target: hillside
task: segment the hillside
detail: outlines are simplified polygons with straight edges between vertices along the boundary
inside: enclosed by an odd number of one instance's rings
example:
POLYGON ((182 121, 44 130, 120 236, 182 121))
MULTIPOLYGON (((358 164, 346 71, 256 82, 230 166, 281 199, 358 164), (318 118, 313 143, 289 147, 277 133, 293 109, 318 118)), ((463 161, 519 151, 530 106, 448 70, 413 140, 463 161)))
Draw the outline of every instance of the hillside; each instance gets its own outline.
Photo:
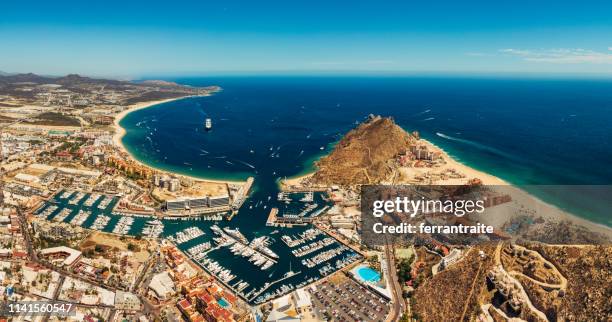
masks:
POLYGON ((216 86, 204 87, 192 87, 165 81, 153 80, 141 82, 133 82, 120 80, 91 78, 74 74, 58 77, 42 76, 31 73, 25 74, 12 74, 0 75, 0 96, 8 97, 16 104, 70 105, 69 100, 83 106, 101 104, 132 104, 141 102, 194 95, 204 95, 220 89, 216 86))
POLYGON ((393 175, 392 170, 388 163, 391 159, 407 150, 410 144, 416 139, 406 132, 394 122, 390 117, 370 116, 366 121, 347 133, 330 154, 317 162, 317 171, 312 178, 312 182, 316 184, 327 185, 337 184, 342 185, 369 184, 379 183, 388 179, 393 175))

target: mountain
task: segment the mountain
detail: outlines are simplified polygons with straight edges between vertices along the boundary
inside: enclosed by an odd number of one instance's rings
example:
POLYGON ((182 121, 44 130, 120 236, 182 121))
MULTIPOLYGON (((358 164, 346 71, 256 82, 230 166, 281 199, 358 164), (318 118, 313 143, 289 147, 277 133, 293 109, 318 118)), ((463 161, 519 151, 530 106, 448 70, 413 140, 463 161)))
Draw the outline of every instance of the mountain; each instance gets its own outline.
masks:
POLYGON ((194 95, 205 95, 220 89, 216 86, 204 87, 196 87, 186 86, 170 82, 153 80, 139 83, 119 80, 90 78, 76 74, 71 74, 59 77, 37 75, 32 73, 21 74, 0 75, 0 95, 8 96, 23 103, 34 104, 45 104, 48 97, 69 96, 75 99, 93 104, 119 103, 127 105, 145 101, 150 101, 194 95))
POLYGON ((388 164, 393 158, 407 150, 411 143, 417 140, 396 124, 392 118, 371 115, 368 119, 346 134, 330 154, 318 161, 316 165, 318 169, 312 177, 313 183, 325 185, 336 184, 340 185, 375 184, 384 181, 392 175, 392 169, 388 164))
POLYGON ((127 82, 117 81, 118 80, 97 79, 81 76, 77 74, 71 74, 59 77, 43 76, 31 73, 26 73, 22 74, 0 74, 0 81, 7 83, 24 83, 47 84, 57 84, 69 86, 88 84, 115 84, 113 85, 127 84, 127 82))

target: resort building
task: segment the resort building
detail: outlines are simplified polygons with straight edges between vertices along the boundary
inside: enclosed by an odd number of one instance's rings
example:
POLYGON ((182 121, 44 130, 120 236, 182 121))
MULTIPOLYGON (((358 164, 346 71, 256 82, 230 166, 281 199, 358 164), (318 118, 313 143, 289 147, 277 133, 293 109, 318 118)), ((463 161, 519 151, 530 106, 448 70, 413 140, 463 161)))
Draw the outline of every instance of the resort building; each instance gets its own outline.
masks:
POLYGON ((218 196, 214 197, 208 197, 189 199, 183 199, 179 200, 167 201, 165 205, 165 209, 169 212, 178 212, 186 210, 190 210, 194 214, 213 212, 225 211, 229 210, 230 202, 229 196, 218 196))
POLYGON ((64 246, 60 246, 58 247, 54 247, 41 250, 41 255, 46 258, 55 265, 63 267, 69 267, 73 265, 77 260, 81 258, 82 253, 80 251, 64 246))
POLYGON ((445 269, 451 265, 455 263, 461 258, 462 252, 462 251, 456 248, 453 248, 447 256, 443 257, 440 263, 439 268, 440 271, 445 269))

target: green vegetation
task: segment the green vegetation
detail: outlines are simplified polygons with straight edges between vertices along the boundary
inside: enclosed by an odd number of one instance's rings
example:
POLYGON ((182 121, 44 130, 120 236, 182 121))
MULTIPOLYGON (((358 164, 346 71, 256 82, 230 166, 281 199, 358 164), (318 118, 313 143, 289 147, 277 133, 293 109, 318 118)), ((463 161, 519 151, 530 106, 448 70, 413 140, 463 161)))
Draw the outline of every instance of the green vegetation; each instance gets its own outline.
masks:
POLYGON ((414 260, 414 256, 412 253, 411 257, 402 259, 398 262, 397 267, 398 265, 398 280, 403 284, 408 281, 411 280, 411 266, 414 260))
POLYGON ((76 140, 72 141, 66 141, 62 143, 59 147, 54 150, 55 152, 66 151, 73 153, 77 152, 80 148, 85 142, 86 140, 82 138, 77 138, 76 140))

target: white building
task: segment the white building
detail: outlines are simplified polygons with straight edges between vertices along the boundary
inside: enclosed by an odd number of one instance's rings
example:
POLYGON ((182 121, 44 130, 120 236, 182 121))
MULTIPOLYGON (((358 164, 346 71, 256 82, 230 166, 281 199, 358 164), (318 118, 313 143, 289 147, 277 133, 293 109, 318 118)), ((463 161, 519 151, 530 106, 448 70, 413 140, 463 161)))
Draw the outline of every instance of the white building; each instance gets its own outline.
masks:
POLYGON ((163 301, 167 300, 175 294, 175 285, 173 281, 168 272, 163 272, 153 276, 149 285, 149 288, 152 292, 154 296, 163 301))

